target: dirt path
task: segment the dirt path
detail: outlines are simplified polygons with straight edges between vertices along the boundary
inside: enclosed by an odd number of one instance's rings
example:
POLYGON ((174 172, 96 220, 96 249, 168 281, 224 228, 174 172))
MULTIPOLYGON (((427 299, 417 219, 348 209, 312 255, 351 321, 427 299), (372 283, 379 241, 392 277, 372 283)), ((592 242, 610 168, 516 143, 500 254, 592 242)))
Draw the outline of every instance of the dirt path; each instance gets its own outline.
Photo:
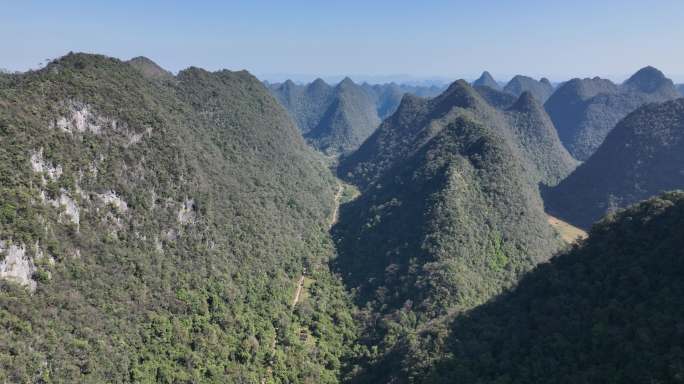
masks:
POLYGON ((302 275, 299 280, 298 283, 297 289, 291 305, 291 309, 294 310, 295 307, 298 303, 300 299, 302 290, 304 285, 304 276, 302 275))
MULTIPOLYGON (((334 209, 329 221, 329 229, 337 222, 339 213, 340 201, 344 188, 341 182, 337 181, 338 188, 334 198, 334 209)), ((305 276, 301 275, 298 281, 296 291, 291 304, 291 311, 293 312, 297 304, 299 303, 304 286, 305 276)), ((261 379, 261 384, 266 384, 267 380, 267 377, 272 377, 272 366, 270 362, 267 371, 267 375, 261 379)), ((272 354, 275 354, 277 346, 277 335, 271 345, 272 354)))
POLYGON ((337 222, 339 214, 340 201, 344 188, 341 182, 337 181, 337 184, 338 188, 336 193, 334 197, 334 209, 330 219, 329 226, 329 228, 333 228, 331 227, 337 222))

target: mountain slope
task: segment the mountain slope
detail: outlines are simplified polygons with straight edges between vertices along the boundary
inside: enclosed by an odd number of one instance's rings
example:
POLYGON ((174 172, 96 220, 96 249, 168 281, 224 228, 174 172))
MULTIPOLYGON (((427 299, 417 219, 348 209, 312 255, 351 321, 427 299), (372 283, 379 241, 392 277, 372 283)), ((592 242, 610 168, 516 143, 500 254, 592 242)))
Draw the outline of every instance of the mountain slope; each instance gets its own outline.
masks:
POLYGON ((506 109, 510 107, 517 101, 518 97, 515 96, 509 93, 494 89, 488 86, 474 86, 473 88, 477 91, 480 96, 484 99, 492 106, 499 109, 506 109))
POLYGON ((679 84, 676 86, 678 91, 679 91, 682 96, 684 96, 684 84, 679 84))
POLYGON ((363 89, 348 78, 346 78, 334 88, 331 103, 313 129, 304 135, 314 147, 326 153, 344 153, 356 149, 376 129, 380 122, 373 100, 363 89))
POLYGON ((530 77, 521 75, 515 75, 506 85, 503 90, 516 96, 520 96, 524 92, 530 92, 542 105, 549 98, 554 91, 554 89, 548 79, 543 78, 538 81, 530 77))
POLYGON ((671 189, 684 188, 684 98, 660 104, 649 104, 638 109, 621 121, 608 135, 603 143, 593 155, 557 186, 545 193, 545 200, 549 211, 574 224, 586 228, 607 212, 633 203, 671 189))
MULTIPOLYGON (((415 333, 428 324, 452 313, 466 310, 485 301, 511 285, 526 271, 545 259, 561 246, 560 240, 549 226, 537 188, 540 172, 516 135, 522 135, 533 141, 544 129, 531 126, 537 113, 545 114, 542 107, 528 94, 524 94, 514 109, 502 113, 491 107, 463 80, 453 83, 442 95, 430 100, 405 95, 397 112, 385 121, 358 152, 340 161, 340 174, 361 186, 362 194, 358 199, 342 207, 340 219, 334 230, 339 253, 334 263, 348 287, 355 292, 357 305, 364 310, 357 315, 365 331, 359 343, 369 348, 356 361, 357 367, 349 374, 351 382, 405 382, 404 370, 413 368, 414 363, 405 361, 401 347, 405 343, 420 343, 415 333)), ((417 364, 429 364, 431 351, 417 347, 427 355, 417 364)), ((563 150, 556 136, 557 149, 563 150)))
POLYGON ((164 69, 154 62, 148 58, 141 56, 133 58, 126 62, 141 72, 143 76, 149 79, 165 80, 169 80, 173 79, 173 74, 170 72, 164 69))
POLYGON ((516 101, 516 105, 504 110, 497 110, 479 95, 477 90, 469 86, 465 81, 459 80, 451 85, 441 96, 426 100, 406 95, 396 113, 383 122, 381 126, 359 149, 342 160, 338 168, 338 173, 363 188, 376 181, 380 174, 397 160, 407 156, 424 142, 430 138, 454 108, 462 108, 468 110, 487 125, 492 127, 507 138, 537 182, 553 185, 573 170, 576 164, 561 144, 550 120, 541 106, 526 92, 516 101))
POLYGON ((480 77, 472 83, 473 87, 487 87, 491 88, 495 90, 501 90, 501 86, 496 82, 488 71, 484 71, 480 77))
POLYGON ((588 79, 574 79, 563 84, 546 103, 545 107, 558 131, 561 140, 575 158, 585 161, 594 152, 617 122, 641 105, 652 102, 661 102, 673 99, 678 97, 671 80, 667 79, 661 72, 651 67, 646 67, 637 72, 621 86, 617 86, 608 80, 598 78, 588 79))
POLYGON ((566 253, 541 266, 522 280, 516 289, 457 319, 451 326, 453 334, 444 351, 445 359, 418 382, 431 383, 606 383, 678 382, 684 374, 681 319, 684 315, 684 284, 681 277, 684 272, 684 238, 681 233, 684 223, 684 193, 670 193, 639 204, 608 218, 593 228, 587 241, 566 253))
POLYGON ((245 72, 208 72, 195 68, 182 71, 174 82, 151 81, 131 65, 99 55, 70 54, 49 64, 44 70, 14 76, 0 91, 0 249, 0 316, 3 328, 0 352, 0 377, 7 382, 220 382, 296 381, 337 382, 336 373, 353 330, 343 292, 324 266, 332 251, 325 231, 332 208, 334 181, 317 156, 308 149, 285 112, 257 79, 245 72), (306 267, 315 281, 306 303, 292 313, 291 300, 296 282, 306 267), (317 350, 313 350, 297 337, 303 329, 316 329, 317 350))
POLYGON ((298 85, 291 81, 271 86, 272 92, 293 118, 309 143, 318 149, 330 154, 348 153, 356 149, 377 127, 381 120, 394 113, 404 94, 409 93, 427 97, 434 96, 440 92, 440 88, 402 85, 392 83, 371 85, 366 83, 357 86, 350 78, 346 78, 334 88, 320 79, 306 85, 298 85))

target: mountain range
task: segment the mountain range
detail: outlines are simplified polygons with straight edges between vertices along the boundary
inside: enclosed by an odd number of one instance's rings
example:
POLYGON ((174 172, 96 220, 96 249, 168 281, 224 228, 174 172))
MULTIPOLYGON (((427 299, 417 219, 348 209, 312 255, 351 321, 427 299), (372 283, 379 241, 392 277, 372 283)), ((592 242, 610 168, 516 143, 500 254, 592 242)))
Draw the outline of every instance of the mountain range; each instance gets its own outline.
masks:
POLYGON ((196 383, 676 383, 684 377, 683 262, 684 192, 667 192, 684 187, 684 98, 677 98, 673 83, 653 67, 643 68, 620 86, 601 78, 569 80, 554 90, 549 82, 516 75, 503 89, 487 71, 471 85, 459 79, 445 89, 397 84, 355 84, 349 77, 332 86, 320 79, 308 84, 261 82, 246 71, 208 71, 194 66, 173 74, 144 56, 125 61, 94 54, 70 53, 33 72, 0 74, 0 348, 0 381, 15 383, 91 382, 196 383))
POLYGON ((549 212, 574 224, 586 228, 607 213, 669 190, 684 188, 684 97, 676 100, 658 104, 648 104, 631 113, 613 128, 593 155, 558 185, 545 193, 546 206, 549 212))
POLYGON ((554 87, 547 78, 541 78, 540 80, 536 80, 530 77, 521 75, 517 75, 508 82, 504 88, 505 91, 514 95, 518 96, 525 92, 530 92, 540 103, 544 104, 554 91, 554 87))
POLYGON ((491 106, 465 81, 459 80, 451 85, 444 93, 430 100, 406 95, 396 113, 386 120, 358 151, 341 160, 338 171, 342 178, 361 187, 361 197, 343 207, 339 222, 334 229, 339 254, 335 263, 347 286, 355 291, 357 307, 366 309, 360 316, 364 332, 361 337, 374 351, 359 358, 355 382, 393 382, 414 363, 403 361, 403 343, 409 342, 421 328, 449 314, 470 309, 513 285, 521 275, 562 247, 561 239, 547 221, 538 189, 539 182, 555 183, 572 170, 576 164, 562 146, 541 104, 528 92, 523 93, 511 108, 501 111, 491 106))
POLYGON ((329 155, 347 153, 356 149, 375 130, 382 120, 393 113, 405 93, 410 92, 423 96, 435 96, 441 89, 435 86, 426 87, 398 85, 393 83, 379 85, 357 84, 347 77, 335 86, 331 86, 320 79, 305 85, 298 85, 291 81, 269 85, 272 92, 290 114, 308 142, 315 148, 329 155))
POLYGON ((602 142, 610 130, 623 118, 638 107, 647 103, 668 101, 681 96, 675 88, 671 80, 667 79, 660 71, 652 67, 645 67, 637 72, 622 84, 617 85, 608 80, 599 78, 573 79, 563 84, 546 103, 545 107, 558 131, 560 139, 574 157, 582 161, 587 160, 602 142))

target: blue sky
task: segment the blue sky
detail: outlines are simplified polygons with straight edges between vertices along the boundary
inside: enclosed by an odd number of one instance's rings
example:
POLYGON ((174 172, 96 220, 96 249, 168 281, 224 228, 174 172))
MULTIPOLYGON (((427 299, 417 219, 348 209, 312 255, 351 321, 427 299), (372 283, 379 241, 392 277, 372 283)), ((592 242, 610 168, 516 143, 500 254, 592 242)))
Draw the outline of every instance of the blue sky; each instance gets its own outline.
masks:
POLYGON ((102 53, 124 59, 144 54, 173 72, 191 65, 212 69, 246 69, 259 76, 272 79, 295 74, 310 76, 406 74, 417 77, 473 78, 486 68, 502 81, 517 73, 548 77, 557 81, 569 78, 599 75, 618 80, 646 65, 654 65, 676 80, 684 81, 684 0, 642 1, 622 0, 520 1, 405 1, 401 0, 293 1, 33 1, 5 1, 0 6, 0 67, 15 70, 34 68, 42 61, 73 51, 102 53))

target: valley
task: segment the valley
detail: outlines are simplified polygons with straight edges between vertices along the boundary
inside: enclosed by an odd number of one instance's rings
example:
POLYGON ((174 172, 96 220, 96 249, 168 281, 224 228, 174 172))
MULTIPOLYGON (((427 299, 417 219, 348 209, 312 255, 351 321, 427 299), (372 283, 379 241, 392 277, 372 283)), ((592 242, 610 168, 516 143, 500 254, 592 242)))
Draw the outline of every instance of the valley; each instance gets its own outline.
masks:
POLYGON ((142 55, 126 61, 98 54, 69 53, 32 72, 0 74, 0 326, 0 380, 4 382, 315 383, 424 383, 671 382, 682 375, 681 330, 684 197, 684 99, 676 95, 674 83, 654 67, 643 67, 620 85, 598 77, 554 82, 516 74, 504 85, 486 71, 472 84, 462 79, 441 85, 355 83, 349 76, 332 85, 319 78, 309 83, 265 82, 246 71, 209 71, 193 66, 173 73, 142 55))

